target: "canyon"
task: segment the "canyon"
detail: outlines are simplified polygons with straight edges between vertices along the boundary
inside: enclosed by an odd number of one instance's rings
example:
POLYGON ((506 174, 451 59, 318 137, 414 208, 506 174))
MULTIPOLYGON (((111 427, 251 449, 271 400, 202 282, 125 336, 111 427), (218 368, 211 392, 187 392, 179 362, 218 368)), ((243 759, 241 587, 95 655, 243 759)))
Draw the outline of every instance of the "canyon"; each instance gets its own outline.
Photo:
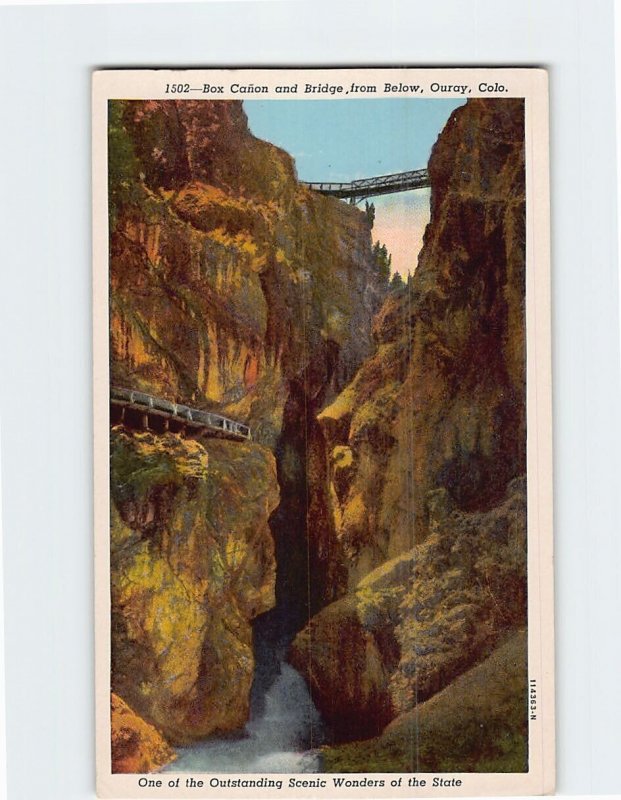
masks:
POLYGON ((316 193, 299 183, 290 155, 251 134, 241 101, 112 101, 109 108, 110 198, 110 382, 241 420, 253 430, 251 443, 111 428, 111 601, 113 769, 159 769, 174 758, 173 750, 241 731, 273 696, 279 675, 300 672, 326 728, 321 737, 306 736, 304 747, 320 749, 323 769, 334 771, 454 770, 523 771, 526 767, 526 708, 520 690, 526 679, 526 435, 524 294, 525 228, 523 103, 517 100, 472 100, 452 113, 430 156, 431 216, 416 270, 405 284, 391 288, 373 249, 372 218, 358 207, 316 193), (473 738, 477 704, 462 702, 468 690, 496 697, 505 717, 493 713, 473 738), (421 722, 426 741, 408 750, 408 732, 421 722), (444 721, 451 706, 454 755, 444 721))

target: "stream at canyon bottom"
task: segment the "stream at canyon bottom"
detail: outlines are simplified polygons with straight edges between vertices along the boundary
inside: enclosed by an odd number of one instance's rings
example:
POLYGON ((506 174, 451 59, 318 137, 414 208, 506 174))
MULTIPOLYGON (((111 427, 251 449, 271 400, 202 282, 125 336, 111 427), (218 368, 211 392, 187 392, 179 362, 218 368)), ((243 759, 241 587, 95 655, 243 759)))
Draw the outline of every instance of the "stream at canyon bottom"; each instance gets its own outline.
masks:
POLYGON ((262 699, 259 709, 251 717, 243 732, 237 737, 213 737, 186 747, 177 747, 177 759, 165 768, 164 772, 193 772, 300 773, 320 771, 320 755, 315 751, 308 751, 311 743, 315 746, 321 742, 321 721, 320 716, 312 701, 306 683, 300 674, 288 664, 281 663, 280 672, 262 699))

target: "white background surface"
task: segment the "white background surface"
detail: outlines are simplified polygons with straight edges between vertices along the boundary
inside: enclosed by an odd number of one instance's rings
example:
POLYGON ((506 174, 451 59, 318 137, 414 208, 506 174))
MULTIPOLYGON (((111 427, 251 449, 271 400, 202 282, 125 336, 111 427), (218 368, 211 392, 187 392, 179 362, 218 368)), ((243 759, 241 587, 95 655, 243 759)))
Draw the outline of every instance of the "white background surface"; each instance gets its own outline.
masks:
POLYGON ((12 800, 93 798, 94 794, 91 471, 90 76, 92 68, 112 66, 359 65, 547 65, 551 76, 553 295, 557 603, 558 793, 621 792, 621 630, 620 409, 613 29, 613 4, 607 0, 459 0, 373 1, 244 0, 227 3, 83 6, 4 7, 0 9, 0 407, 2 423, 8 796, 12 800))

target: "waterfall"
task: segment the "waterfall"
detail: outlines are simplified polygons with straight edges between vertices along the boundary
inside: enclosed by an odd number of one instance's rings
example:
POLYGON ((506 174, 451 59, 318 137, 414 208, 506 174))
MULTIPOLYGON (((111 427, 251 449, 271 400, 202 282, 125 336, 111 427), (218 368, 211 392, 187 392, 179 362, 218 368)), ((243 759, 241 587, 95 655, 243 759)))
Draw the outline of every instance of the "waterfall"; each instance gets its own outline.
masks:
POLYGON ((279 673, 263 697, 256 715, 252 715, 243 732, 239 736, 215 737, 177 750, 177 760, 165 768, 166 772, 304 773, 321 771, 320 754, 307 748, 322 741, 322 728, 320 716, 312 701, 304 679, 292 666, 282 662, 279 673))

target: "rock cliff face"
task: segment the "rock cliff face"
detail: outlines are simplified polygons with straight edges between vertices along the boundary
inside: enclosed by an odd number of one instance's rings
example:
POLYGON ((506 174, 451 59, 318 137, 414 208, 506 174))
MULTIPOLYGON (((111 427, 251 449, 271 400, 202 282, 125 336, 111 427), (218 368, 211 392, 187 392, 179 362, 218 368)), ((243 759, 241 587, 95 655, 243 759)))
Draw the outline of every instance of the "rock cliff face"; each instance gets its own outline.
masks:
POLYGON ((429 491, 444 487, 457 506, 465 511, 488 510, 501 500, 509 481, 525 472, 525 341, 524 308, 525 221, 523 131, 523 108, 520 101, 474 101, 453 113, 432 152, 429 169, 432 185, 431 214, 416 272, 408 286, 385 302, 373 325, 377 349, 343 393, 319 417, 331 450, 333 483, 340 537, 358 567, 350 572, 354 581, 379 564, 425 538, 429 529, 429 491), (375 477, 386 474, 379 492, 375 477))
POLYGON ((462 512, 448 500, 446 489, 437 490, 427 539, 410 550, 376 568, 358 583, 354 591, 323 609, 295 639, 291 654, 292 664, 309 676, 314 699, 339 741, 376 735, 392 720, 436 694, 468 668, 490 654, 508 633, 526 625, 526 516, 524 480, 518 479, 510 483, 504 501, 488 512, 462 512))
POLYGON ((223 403, 248 416, 258 439, 272 445, 279 434, 289 379, 301 380, 311 364, 314 393, 337 393, 350 380, 363 358, 371 352, 370 320, 379 303, 379 288, 371 251, 370 228, 365 215, 355 208, 312 193, 297 184, 292 160, 285 152, 250 135, 241 104, 233 101, 205 102, 112 102, 110 112, 111 198, 111 375, 113 383, 128 384, 198 404, 223 403))
POLYGON ((406 287, 388 297, 374 322, 375 350, 341 394, 318 415, 329 458, 329 480, 335 528, 346 558, 349 594, 317 615, 294 642, 290 658, 306 673, 317 704, 343 739, 379 733, 387 721, 437 693, 488 654, 510 632, 525 624, 525 468, 525 224, 523 104, 518 100, 473 100, 454 112, 433 149, 429 167, 432 186, 431 215, 417 269, 406 287), (342 676, 354 670, 345 690, 342 676))
POLYGON ((113 631, 112 678, 114 691, 161 731, 171 743, 185 742, 211 733, 242 727, 246 720, 253 669, 251 620, 274 605, 275 562, 268 518, 278 499, 273 456, 264 448, 243 443, 211 441, 208 446, 170 434, 128 433, 113 429, 111 456, 112 493, 111 548, 113 631))
POLYGON ((113 690, 172 743, 183 743, 216 732, 241 728, 246 721, 254 667, 252 622, 278 603, 291 606, 294 620, 304 619, 344 591, 346 575, 332 513, 323 433, 314 416, 337 396, 372 350, 371 321, 384 291, 371 248, 370 223, 357 208, 309 192, 297 183, 293 162, 286 153, 251 136, 240 102, 114 101, 109 106, 110 200, 110 382, 220 412, 250 424, 254 442, 245 444, 113 429, 111 442, 112 676, 113 690), (314 577, 312 592, 302 591, 310 569, 314 577), (314 488, 306 493, 307 476, 314 488))
POLYGON ((111 745, 112 773, 142 773, 155 771, 174 759, 174 753, 158 731, 135 714, 130 707, 117 696, 112 693, 111 698, 111 712, 112 730, 111 745))

